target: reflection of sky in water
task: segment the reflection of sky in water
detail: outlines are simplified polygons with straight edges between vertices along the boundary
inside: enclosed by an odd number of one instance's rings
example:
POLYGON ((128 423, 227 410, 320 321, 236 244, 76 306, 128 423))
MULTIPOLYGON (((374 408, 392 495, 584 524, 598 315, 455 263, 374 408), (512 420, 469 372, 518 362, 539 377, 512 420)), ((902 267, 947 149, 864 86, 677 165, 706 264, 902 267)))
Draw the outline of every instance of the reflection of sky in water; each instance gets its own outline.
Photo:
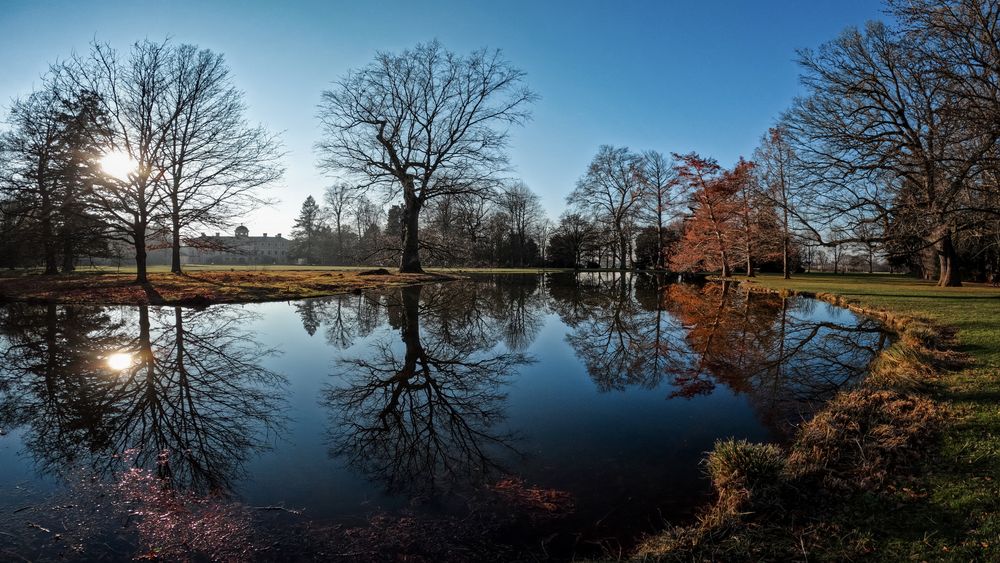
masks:
MULTIPOLYGON (((638 519, 686 514, 708 491, 699 462, 717 438, 732 436, 757 441, 779 439, 781 422, 803 409, 799 399, 767 395, 772 371, 755 372, 771 354, 770 350, 733 354, 741 346, 771 347, 783 333, 787 345, 814 329, 818 340, 805 342, 813 356, 782 361, 780 377, 786 379, 802 378, 802 370, 829 367, 824 355, 833 335, 865 344, 843 357, 867 361, 878 336, 870 331, 841 335, 835 326, 816 328, 819 323, 855 327, 859 320, 849 311, 797 297, 786 302, 785 325, 779 324, 780 300, 762 295, 746 306, 741 295, 684 290, 671 293, 659 315, 662 337, 670 342, 672 370, 682 369, 686 378, 707 378, 710 385, 683 396, 674 396, 683 377, 667 369, 661 378, 635 377, 636 373, 592 373, 606 356, 597 352, 589 363, 580 358, 622 335, 605 336, 610 316, 584 314, 595 307, 613 310, 614 284, 561 292, 533 284, 514 289, 488 281, 423 288, 418 322, 423 348, 429 348, 448 331, 463 331, 481 321, 490 333, 488 344, 474 348, 477 359, 507 352, 505 342, 523 342, 531 363, 519 364, 502 387, 504 420, 488 426, 490 432, 516 434, 513 447, 520 455, 491 450, 508 470, 539 486, 567 490, 577 496, 580 521, 596 520, 628 499, 638 519), (484 300, 474 316, 458 304, 471 293, 484 300), (520 339, 508 327, 524 324, 531 333, 520 339), (725 322, 712 317, 724 302, 725 322), (524 299, 525 310, 511 310, 517 299, 524 299), (454 313, 446 331, 440 323, 454 313), (703 333, 718 324, 720 334, 703 333), (571 302, 582 295, 584 307, 571 302)), ((210 308, 203 318, 192 313, 185 326, 191 354, 211 354, 211 347, 196 340, 204 317, 218 322, 231 312, 235 349, 277 350, 254 359, 260 370, 285 376, 288 385, 265 389, 279 400, 285 417, 280 432, 246 437, 266 440, 269 449, 247 455, 233 476, 236 495, 249 504, 301 507, 312 517, 354 518, 378 507, 390 509, 412 504, 406 490, 388 495, 384 486, 331 452, 331 434, 345 430, 337 408, 326 399, 331 386, 356 382, 356 370, 341 359, 373 359, 378 343, 385 343, 393 358, 405 355, 398 311, 388 315, 383 298, 367 335, 352 326, 363 296, 347 296, 306 302, 259 304, 210 308), (311 337, 304 327, 306 309, 319 311, 311 337), (333 330, 336 314, 348 320, 346 333, 333 330)), ((0 490, 36 477, 33 453, 24 446, 27 424, 0 438, 0 490)), ((654 288, 640 289, 614 319, 627 331, 649 333, 659 295, 654 288)), ((174 309, 150 309, 155 355, 170 356, 174 309)), ((102 352, 106 370, 131 370, 136 367, 135 346, 102 352)), ((136 310, 117 307, 128 338, 135 339, 136 310)), ((811 381, 780 386, 779 393, 815 392, 811 381)), ((638 358, 647 353, 638 339, 620 348, 638 358)), ((217 409, 220 396, 202 399, 217 409)), ((247 383, 246 389, 261 389, 259 383, 247 383)), ((238 377, 231 391, 240 393, 238 377)))

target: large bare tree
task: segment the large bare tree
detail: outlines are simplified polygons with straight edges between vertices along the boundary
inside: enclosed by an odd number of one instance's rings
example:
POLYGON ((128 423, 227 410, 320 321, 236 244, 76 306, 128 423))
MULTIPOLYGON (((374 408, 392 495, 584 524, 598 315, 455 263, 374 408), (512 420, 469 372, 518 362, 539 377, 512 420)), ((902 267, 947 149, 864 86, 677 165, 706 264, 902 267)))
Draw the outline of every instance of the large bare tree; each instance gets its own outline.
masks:
MULTIPOLYGON (((962 94, 961 72, 943 71, 945 61, 927 54, 935 48, 923 37, 873 21, 863 30, 850 29, 817 51, 804 51, 799 58, 808 95, 798 100, 784 120, 811 180, 803 185, 814 208, 826 221, 825 229, 842 220, 855 221, 874 216, 909 215, 918 220, 896 225, 907 232, 895 236, 913 235, 938 256, 939 286, 961 285, 955 236, 973 227, 969 206, 971 188, 979 183, 988 156, 995 154, 1000 132, 1000 126, 970 126, 958 116, 975 106, 962 94)), ((858 242, 850 239, 828 242, 858 242)), ((814 227, 817 236, 821 227, 814 227)))
POLYGON ((481 193, 492 188, 507 165, 508 127, 525 123, 530 117, 528 107, 537 97, 524 83, 524 73, 503 59, 500 51, 478 50, 464 56, 450 52, 435 41, 398 53, 380 52, 370 65, 349 72, 323 93, 319 113, 324 138, 317 145, 323 170, 355 176, 362 187, 377 187, 401 193, 403 201, 401 224, 402 255, 399 270, 403 272, 421 272, 418 231, 420 211, 428 200, 448 194, 481 193))

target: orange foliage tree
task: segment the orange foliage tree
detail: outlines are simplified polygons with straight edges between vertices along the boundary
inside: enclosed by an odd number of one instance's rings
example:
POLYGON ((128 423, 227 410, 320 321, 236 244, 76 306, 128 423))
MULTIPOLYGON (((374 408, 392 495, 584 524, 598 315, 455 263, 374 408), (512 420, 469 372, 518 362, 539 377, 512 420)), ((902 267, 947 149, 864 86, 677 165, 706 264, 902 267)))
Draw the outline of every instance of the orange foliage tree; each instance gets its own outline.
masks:
POLYGON ((677 177, 691 195, 690 208, 692 213, 684 223, 684 234, 671 261, 672 267, 677 270, 711 269, 720 271, 723 276, 730 276, 734 250, 734 242, 738 241, 739 231, 740 203, 737 197, 739 186, 730 171, 724 171, 714 159, 703 157, 693 152, 685 155, 675 154, 677 177))

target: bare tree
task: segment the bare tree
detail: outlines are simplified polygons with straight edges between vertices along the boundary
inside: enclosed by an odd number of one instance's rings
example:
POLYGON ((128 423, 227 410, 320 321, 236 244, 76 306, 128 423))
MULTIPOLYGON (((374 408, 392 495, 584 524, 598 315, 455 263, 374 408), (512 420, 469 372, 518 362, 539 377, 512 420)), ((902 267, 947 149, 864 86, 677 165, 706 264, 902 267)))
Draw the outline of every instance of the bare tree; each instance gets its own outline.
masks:
POLYGON ((527 106, 538 97, 524 85, 524 73, 503 60, 500 51, 477 50, 466 56, 454 55, 435 41, 398 54, 379 52, 374 62, 339 79, 334 88, 323 93, 319 114, 324 136, 317 146, 323 170, 345 172, 359 177, 362 187, 378 187, 403 194, 400 272, 422 272, 419 253, 419 215, 426 201, 448 194, 480 193, 492 188, 507 165, 508 126, 522 124, 531 118, 527 106))
POLYGON ((243 94, 232 85, 229 70, 220 54, 191 45, 181 45, 171 51, 167 72, 166 108, 177 116, 168 123, 164 145, 165 191, 171 237, 171 272, 182 273, 180 251, 185 231, 195 231, 199 227, 228 228, 232 220, 267 202, 259 190, 274 184, 283 174, 277 137, 259 126, 250 126, 246 121, 243 94))
POLYGON ((530 235, 544 216, 538 196, 523 182, 518 181, 503 188, 497 198, 498 206, 509 217, 511 257, 511 265, 521 267, 526 266, 527 252, 526 248, 530 235))
POLYGON ((589 166, 587 172, 578 182, 575 188, 567 198, 569 204, 583 210, 589 211, 608 224, 613 232, 617 248, 617 261, 620 269, 627 269, 631 246, 628 235, 630 222, 635 208, 641 197, 642 187, 639 178, 640 159, 625 147, 615 147, 608 145, 602 145, 589 166))
MULTIPOLYGON (((799 58, 808 95, 798 101, 784 119, 799 156, 810 175, 808 196, 819 215, 829 222, 863 216, 911 215, 916 220, 896 225, 937 253, 940 286, 961 286, 955 236, 971 228, 970 187, 978 185, 987 157, 994 155, 1000 134, 1000 126, 968 127, 955 117, 970 109, 969 97, 955 95, 963 88, 952 72, 942 72, 941 61, 927 54, 931 47, 922 36, 872 22, 863 31, 849 30, 816 52, 804 51, 799 58)), ((812 233, 819 238, 821 226, 817 225, 812 233)), ((857 242, 850 238, 834 242, 857 242)))
MULTIPOLYGON (((324 193, 324 198, 326 209, 332 218, 336 244, 336 259, 342 262, 347 259, 345 248, 345 228, 351 208, 351 204, 357 196, 355 188, 345 183, 338 183, 328 186, 324 193)), ((359 240, 364 233, 359 232, 359 240)))
POLYGON ((667 246, 667 225, 681 215, 681 206, 684 194, 684 184, 678 182, 673 163, 663 154, 657 151, 650 150, 642 153, 639 171, 639 179, 641 187, 640 211, 645 221, 656 228, 658 251, 654 265, 656 269, 665 269, 666 265, 665 250, 667 246))
POLYGON ((764 199, 781 213, 782 253, 782 270, 784 279, 790 279, 790 254, 792 217, 796 210, 793 200, 795 171, 795 153, 788 141, 786 132, 779 126, 770 129, 762 138, 754 156, 758 178, 757 184, 764 199))
POLYGON ((129 159, 133 169, 117 178, 109 177, 93 189, 91 205, 105 223, 114 239, 135 247, 136 283, 147 283, 147 240, 165 233, 160 225, 166 224, 163 203, 166 194, 164 156, 174 125, 184 108, 171 103, 169 95, 173 84, 170 71, 172 52, 169 44, 144 41, 134 44, 126 58, 105 44, 93 44, 89 56, 81 56, 56 69, 59 77, 75 89, 99 92, 103 112, 108 115, 112 132, 109 142, 109 154, 129 159))

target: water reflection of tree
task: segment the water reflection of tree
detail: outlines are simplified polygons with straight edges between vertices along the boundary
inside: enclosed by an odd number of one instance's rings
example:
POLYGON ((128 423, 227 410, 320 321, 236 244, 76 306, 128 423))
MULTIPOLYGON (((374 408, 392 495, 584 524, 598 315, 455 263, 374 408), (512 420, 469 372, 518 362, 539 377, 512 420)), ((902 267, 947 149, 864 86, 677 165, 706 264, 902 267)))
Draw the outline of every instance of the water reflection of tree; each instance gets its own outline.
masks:
POLYGON ((711 393, 719 383, 750 396, 763 418, 776 424, 799 417, 861 377, 878 351, 886 345, 886 335, 876 322, 850 316, 846 322, 837 322, 813 309, 828 306, 812 300, 748 293, 727 282, 702 285, 672 284, 654 275, 627 276, 613 272, 554 278, 548 287, 553 309, 571 329, 567 339, 597 385, 602 391, 619 390, 634 386, 652 388, 667 379, 674 387, 671 397, 689 397, 711 393))
POLYGON ((887 334, 875 321, 848 316, 848 321, 838 322, 814 309, 829 307, 812 300, 738 291, 727 284, 708 284, 702 287, 676 284, 668 286, 668 308, 687 328, 686 340, 694 358, 693 369, 676 377, 678 388, 675 394, 687 396, 710 391, 716 383, 722 383, 736 391, 748 394, 765 422, 779 427, 812 411, 840 390, 851 385, 863 376, 872 360, 888 342, 887 334))
POLYGON ((104 475, 120 469, 126 461, 140 466, 155 467, 176 485, 201 490, 226 491, 249 455, 265 447, 270 433, 279 427, 280 398, 276 394, 284 379, 260 365, 270 350, 261 346, 244 328, 251 314, 238 307, 215 307, 201 311, 177 308, 152 309, 148 307, 107 309, 95 307, 53 306, 7 308, 2 331, 9 345, 1 368, 0 425, 27 425, 25 445, 45 471, 56 471, 83 462, 104 475), (114 372, 104 360, 114 352, 133 358, 130 366, 114 372), (57 382, 58 394, 48 393, 50 380, 57 382), (67 417, 64 412, 86 412, 86 416, 67 417), (56 337, 50 337, 53 313, 56 337), (130 456, 114 455, 130 451, 130 456))
MULTIPOLYGON (((524 350, 532 343, 541 327, 546 309, 546 295, 540 290, 540 277, 519 275, 497 275, 493 276, 477 276, 475 280, 425 286, 423 296, 425 315, 435 317, 433 326, 441 338, 448 339, 455 337, 476 338, 483 342, 495 343, 501 340, 510 350, 524 350)), ((395 328, 399 328, 399 311, 386 305, 394 298, 391 292, 370 291, 363 293, 304 300, 293 305, 310 337, 323 327, 327 342, 335 348, 342 349, 349 347, 359 339, 369 336, 379 325, 387 322, 395 328)))
POLYGON ((296 303, 294 306, 302 321, 304 330, 311 336, 321 327, 325 328, 324 334, 328 343, 337 348, 348 348, 357 338, 366 336, 372 332, 383 319, 384 306, 381 294, 374 292, 350 294, 304 300, 296 303))
POLYGON ((553 308, 572 330, 566 338, 601 391, 622 390, 631 386, 651 388, 659 384, 665 376, 677 370, 676 363, 686 359, 675 350, 682 345, 678 326, 674 318, 667 314, 657 299, 655 278, 640 277, 635 280, 630 276, 617 273, 600 273, 560 279, 549 287, 553 308))
POLYGON ((388 298, 387 314, 393 327, 398 328, 402 343, 402 351, 388 339, 375 343, 371 355, 342 362, 342 379, 328 389, 324 398, 334 414, 331 442, 333 455, 345 457, 350 465, 393 490, 428 493, 483 477, 495 469, 502 450, 512 451, 511 435, 498 428, 503 420, 506 395, 501 388, 519 366, 530 360, 519 352, 496 350, 498 339, 495 320, 486 316, 480 293, 465 293, 470 283, 438 286, 405 288, 388 298))
POLYGON ((122 349, 126 340, 122 330, 125 324, 119 310, 84 307, 65 307, 52 304, 41 306, 21 304, 10 304, 0 309, 0 335, 4 341, 0 360, 0 427, 13 429, 30 423, 32 430, 24 438, 29 449, 46 449, 41 444, 61 444, 67 463, 73 463, 78 452, 100 449, 107 444, 108 438, 104 420, 109 408, 110 385, 104 358, 122 349))

